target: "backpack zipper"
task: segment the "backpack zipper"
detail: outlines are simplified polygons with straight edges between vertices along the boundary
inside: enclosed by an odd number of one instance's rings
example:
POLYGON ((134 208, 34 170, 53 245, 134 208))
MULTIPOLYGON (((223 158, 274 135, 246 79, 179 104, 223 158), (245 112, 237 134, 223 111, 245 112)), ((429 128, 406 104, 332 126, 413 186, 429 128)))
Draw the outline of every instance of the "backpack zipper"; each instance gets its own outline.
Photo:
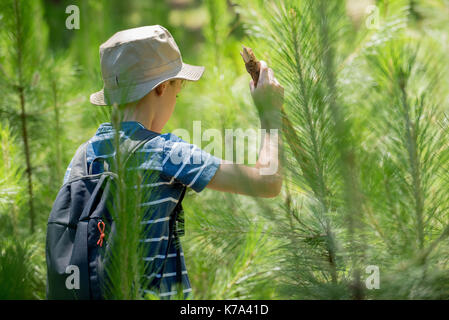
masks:
POLYGON ((104 234, 105 229, 105 225, 103 221, 101 220, 100 219, 97 225, 98 229, 100 233, 100 237, 97 242, 97 246, 98 244, 101 248, 102 247, 104 236, 105 238, 105 232, 104 234))

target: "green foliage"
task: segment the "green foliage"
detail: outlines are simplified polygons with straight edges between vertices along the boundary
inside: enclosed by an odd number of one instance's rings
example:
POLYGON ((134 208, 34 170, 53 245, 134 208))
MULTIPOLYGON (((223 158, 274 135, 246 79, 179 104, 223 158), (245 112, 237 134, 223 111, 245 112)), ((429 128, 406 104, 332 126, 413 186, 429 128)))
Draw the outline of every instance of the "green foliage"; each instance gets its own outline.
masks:
MULTIPOLYGON (((284 208, 287 218, 283 223, 289 256, 283 268, 287 277, 280 291, 299 298, 361 298, 365 296, 376 296, 376 292, 365 290, 361 277, 366 266, 375 263, 396 288, 403 286, 400 294, 389 286, 381 291, 384 297, 418 298, 416 293, 404 294, 412 287, 422 287, 428 295, 432 276, 405 279, 397 270, 397 265, 409 261, 402 267, 401 272, 413 272, 426 264, 430 274, 437 276, 447 258, 426 260, 433 249, 446 238, 447 218, 445 193, 446 187, 446 128, 442 113, 447 92, 443 93, 438 84, 439 74, 447 69, 434 54, 430 56, 436 45, 430 41, 418 41, 418 36, 408 39, 403 36, 406 27, 404 23, 411 13, 397 2, 381 17, 386 25, 378 30, 361 30, 362 37, 351 48, 349 39, 354 37, 340 2, 302 1, 264 2, 262 6, 255 0, 250 4, 242 2, 241 12, 248 17, 248 32, 252 35, 255 49, 260 45, 264 49, 271 46, 259 43, 265 41, 272 46, 273 67, 285 85, 287 116, 293 123, 296 136, 286 131, 286 142, 290 147, 286 159, 286 168, 290 173, 292 184, 288 184, 284 208), (422 249, 433 242, 435 247, 422 249), (419 55, 416 43, 421 43, 419 55)), ((434 297, 442 297, 436 289, 434 297)))
POLYGON ((29 137, 31 133, 30 122, 36 120, 29 116, 29 103, 35 96, 37 84, 40 76, 34 67, 42 61, 46 43, 46 26, 42 20, 42 13, 40 2, 16 0, 2 2, 1 15, 2 30, 0 34, 0 65, 2 65, 0 76, 0 84, 3 88, 8 89, 4 105, 0 107, 1 112, 18 119, 12 123, 20 123, 21 129, 21 136, 24 148, 25 161, 28 184, 28 195, 30 226, 31 233, 35 231, 36 219, 33 189, 33 172, 32 163, 35 159, 32 155, 32 145, 29 137), (40 32, 35 32, 36 28, 40 32))
POLYGON ((44 262, 42 258, 44 254, 36 243, 38 239, 29 239, 26 241, 18 242, 6 239, 0 239, 0 285, 2 289, 0 295, 0 300, 11 299, 41 299, 45 297, 45 283, 44 279, 45 269, 43 268, 44 262))
POLYGON ((248 203, 244 197, 225 194, 218 195, 208 192, 207 194, 196 197, 192 201, 186 200, 186 237, 185 241, 188 245, 184 247, 186 263, 190 268, 189 273, 196 299, 270 299, 276 297, 275 288, 271 285, 278 274, 279 246, 280 242, 270 238, 271 232, 274 227, 256 211, 251 210, 254 206, 253 202, 248 203))
POLYGON ((10 129, 7 124, 4 126, 0 124, 0 148, 1 152, 0 165, 0 219, 2 219, 3 223, 1 223, 2 229, 2 233, 7 234, 10 232, 14 235, 18 236, 18 219, 19 209, 23 199, 22 193, 24 189, 22 180, 23 170, 19 164, 20 154, 17 145, 16 146, 17 140, 11 133, 10 129))

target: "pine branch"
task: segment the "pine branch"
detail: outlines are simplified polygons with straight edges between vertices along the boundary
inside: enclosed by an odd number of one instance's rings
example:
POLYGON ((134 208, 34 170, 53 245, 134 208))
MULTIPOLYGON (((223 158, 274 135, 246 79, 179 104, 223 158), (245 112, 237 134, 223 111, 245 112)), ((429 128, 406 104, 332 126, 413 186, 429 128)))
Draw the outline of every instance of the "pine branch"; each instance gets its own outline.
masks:
POLYGON ((409 156, 411 174, 413 181, 413 191, 415 202, 415 211, 417 222, 417 232, 419 245, 419 249, 422 249, 424 245, 424 239, 423 210, 424 210, 422 185, 421 181, 420 162, 416 142, 417 134, 415 129, 415 125, 411 122, 410 115, 410 108, 408 104, 408 99, 406 89, 405 87, 406 79, 400 79, 400 83, 399 83, 401 95, 401 101, 405 123, 407 147, 408 156, 409 156))
POLYGON ((21 111, 20 116, 22 128, 22 135, 26 165, 26 172, 28 183, 28 198, 30 221, 30 227, 31 233, 34 233, 35 227, 35 223, 34 200, 33 193, 32 170, 30 156, 31 152, 29 144, 26 109, 25 98, 25 83, 23 75, 23 42, 26 41, 23 37, 23 29, 22 16, 21 0, 14 0, 13 4, 14 8, 15 28, 15 41, 17 56, 17 66, 18 78, 17 93, 19 97, 21 111))
POLYGON ((350 236, 353 276, 352 290, 354 299, 363 299, 363 289, 360 281, 359 259, 358 255, 363 254, 362 249, 354 238, 361 227, 360 218, 363 212, 363 207, 356 162, 355 153, 349 135, 349 129, 340 106, 337 101, 337 85, 334 62, 335 58, 335 51, 332 36, 330 31, 331 25, 329 21, 331 14, 329 10, 337 10, 333 7, 329 8, 327 1, 317 1, 317 13, 321 22, 319 25, 319 30, 321 45, 323 49, 323 60, 325 81, 329 95, 329 102, 330 110, 333 116, 333 128, 335 131, 335 135, 340 153, 340 162, 344 183, 345 198, 347 206, 348 229, 350 236))

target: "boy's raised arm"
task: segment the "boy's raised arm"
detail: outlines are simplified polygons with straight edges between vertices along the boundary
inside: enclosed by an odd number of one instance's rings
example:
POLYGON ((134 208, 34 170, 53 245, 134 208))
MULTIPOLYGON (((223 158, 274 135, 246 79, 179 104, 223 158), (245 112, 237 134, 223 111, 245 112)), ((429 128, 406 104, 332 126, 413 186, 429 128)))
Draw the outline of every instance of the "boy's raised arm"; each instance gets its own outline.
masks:
POLYGON ((282 177, 280 173, 280 165, 279 156, 281 149, 281 138, 280 138, 282 118, 281 117, 281 109, 283 102, 283 88, 274 76, 273 72, 264 61, 261 61, 259 79, 256 87, 254 87, 254 83, 251 79, 250 86, 251 93, 259 114, 261 126, 266 132, 263 138, 262 145, 256 165, 251 167, 222 160, 220 166, 207 186, 209 188, 220 191, 263 197, 274 197, 278 195, 281 189, 282 183, 282 177))

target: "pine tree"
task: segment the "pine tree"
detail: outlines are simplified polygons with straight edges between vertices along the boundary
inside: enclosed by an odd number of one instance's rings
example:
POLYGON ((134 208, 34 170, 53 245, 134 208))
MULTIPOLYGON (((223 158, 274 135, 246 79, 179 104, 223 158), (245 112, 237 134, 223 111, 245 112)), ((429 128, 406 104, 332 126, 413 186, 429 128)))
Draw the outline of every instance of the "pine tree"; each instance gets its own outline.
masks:
POLYGON ((23 199, 22 195, 24 188, 22 180, 23 171, 20 165, 20 153, 16 144, 17 142, 17 137, 13 135, 8 125, 3 125, 0 123, 0 151, 1 156, 0 161, 0 215, 2 219, 2 233, 5 237, 9 232, 14 236, 19 236, 19 208, 23 199))
MULTIPOLYGON (((439 56, 430 57, 429 52, 436 51, 435 42, 421 41, 421 51, 411 44, 417 42, 416 36, 404 41, 405 28, 415 28, 410 22, 410 9, 405 1, 383 3, 382 27, 378 30, 362 29, 353 35, 342 6, 335 1, 294 1, 241 3, 247 31, 254 39, 255 50, 269 48, 276 74, 287 88, 286 114, 295 126, 296 136, 284 128, 288 151, 285 165, 289 173, 284 209, 287 218, 281 224, 288 242, 284 267, 286 277, 281 283, 284 292, 302 298, 363 298, 369 296, 416 297, 420 294, 406 293, 411 287, 428 288, 435 286, 435 291, 426 291, 427 296, 444 297, 444 286, 434 285, 445 276, 437 265, 447 260, 446 248, 439 246, 447 236, 447 216, 444 196, 445 184, 446 142, 444 136, 447 124, 436 119, 442 119, 440 105, 444 100, 436 80, 441 78, 436 70, 447 70, 439 56), (373 260, 379 265, 387 282, 385 290, 368 292, 360 278, 366 266, 373 260), (414 273, 407 282, 401 272, 414 273), (336 253, 336 260, 329 259, 331 247, 336 253), (332 261, 336 261, 335 274, 331 272, 332 261), (436 248, 441 256, 431 254, 436 248), (267 45, 260 44, 263 38, 267 45)), ((264 211, 269 216, 274 209, 267 207, 264 211)))
POLYGON ((2 3, 1 12, 3 13, 1 39, 1 53, 2 61, 1 84, 7 93, 12 92, 11 97, 6 97, 8 102, 3 108, 3 112, 17 119, 15 122, 20 123, 21 136, 23 144, 27 182, 27 187, 30 224, 30 231, 34 232, 36 224, 36 217, 33 184, 33 152, 31 148, 29 103, 39 79, 39 74, 35 68, 39 63, 46 48, 46 29, 43 23, 40 1, 10 0, 2 3))

